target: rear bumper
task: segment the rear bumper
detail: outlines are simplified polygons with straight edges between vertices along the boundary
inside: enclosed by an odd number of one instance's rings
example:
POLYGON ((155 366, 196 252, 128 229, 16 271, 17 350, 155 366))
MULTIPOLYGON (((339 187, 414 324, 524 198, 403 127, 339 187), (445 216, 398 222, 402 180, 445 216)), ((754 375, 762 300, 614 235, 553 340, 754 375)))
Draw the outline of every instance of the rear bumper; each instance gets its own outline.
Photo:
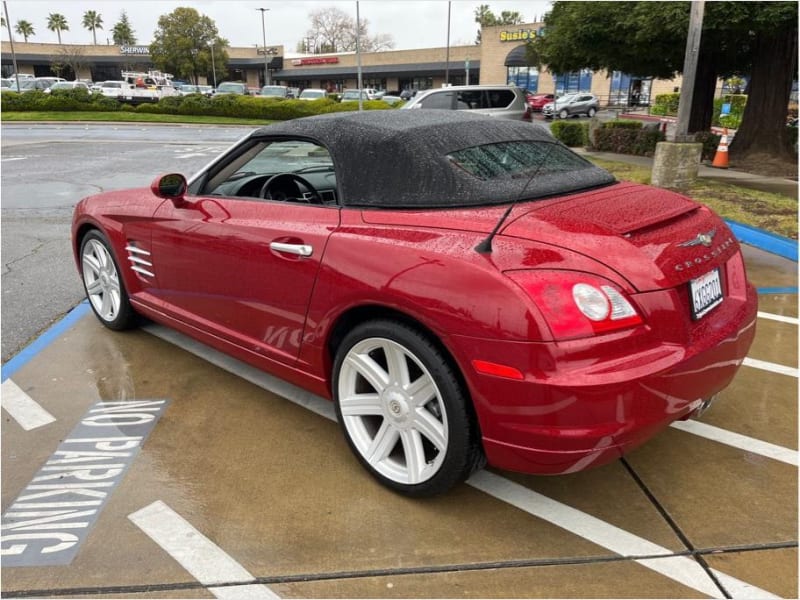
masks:
POLYGON ((580 351, 573 342, 567 350, 559 343, 528 344, 505 342, 505 350, 496 345, 491 350, 501 363, 514 355, 524 356, 529 366, 522 381, 514 381, 470 371, 467 377, 481 429, 484 448, 489 464, 499 468, 535 474, 557 474, 573 472, 608 463, 643 443, 672 422, 691 415, 703 402, 729 385, 745 357, 754 338, 757 304, 755 290, 748 285, 747 297, 738 302, 730 301, 724 313, 717 315, 713 334, 697 339, 689 346, 666 343, 653 347, 636 348, 633 335, 615 340, 620 350, 615 357, 607 344, 593 354, 590 340, 580 342, 586 347, 580 351))

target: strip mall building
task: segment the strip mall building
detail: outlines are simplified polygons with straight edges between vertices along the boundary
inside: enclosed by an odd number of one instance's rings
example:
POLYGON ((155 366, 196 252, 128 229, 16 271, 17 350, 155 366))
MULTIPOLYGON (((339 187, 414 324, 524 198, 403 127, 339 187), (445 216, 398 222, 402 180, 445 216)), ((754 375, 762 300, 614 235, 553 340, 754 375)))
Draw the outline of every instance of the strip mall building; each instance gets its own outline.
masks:
MULTIPOLYGON (((511 83, 541 93, 591 92, 598 96, 604 105, 648 104, 655 95, 675 91, 681 80, 654 80, 617 72, 611 73, 586 70, 557 74, 527 66, 525 44, 541 32, 542 22, 521 25, 489 27, 482 30, 480 45, 363 53, 361 57, 363 86, 393 91, 440 87, 447 82, 454 85, 511 83)), ((353 53, 298 55, 285 54, 282 45, 264 49, 257 48, 229 47, 226 80, 243 81, 253 89, 264 84, 265 56, 271 82, 302 88, 325 88, 338 91, 357 87, 357 56, 353 53)), ((55 75, 53 66, 64 62, 64 54, 79 55, 81 65, 76 78, 98 81, 120 79, 122 71, 154 69, 147 46, 69 45, 14 42, 19 72, 40 76, 55 75)), ((10 44, 4 41, 2 45, 2 76, 14 73, 10 44)), ((200 79, 212 83, 213 73, 200 79)), ((61 72, 70 80, 74 74, 61 72)))

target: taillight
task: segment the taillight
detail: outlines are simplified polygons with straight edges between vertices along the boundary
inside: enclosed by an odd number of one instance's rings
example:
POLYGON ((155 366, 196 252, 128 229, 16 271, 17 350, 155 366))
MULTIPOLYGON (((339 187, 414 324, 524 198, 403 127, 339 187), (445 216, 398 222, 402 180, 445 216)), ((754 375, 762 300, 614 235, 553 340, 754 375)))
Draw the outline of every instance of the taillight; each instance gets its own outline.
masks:
POLYGON ((524 290, 537 306, 556 340, 572 339, 616 331, 642 324, 643 320, 623 290, 608 280, 592 274, 570 271, 517 271, 505 273, 524 290))

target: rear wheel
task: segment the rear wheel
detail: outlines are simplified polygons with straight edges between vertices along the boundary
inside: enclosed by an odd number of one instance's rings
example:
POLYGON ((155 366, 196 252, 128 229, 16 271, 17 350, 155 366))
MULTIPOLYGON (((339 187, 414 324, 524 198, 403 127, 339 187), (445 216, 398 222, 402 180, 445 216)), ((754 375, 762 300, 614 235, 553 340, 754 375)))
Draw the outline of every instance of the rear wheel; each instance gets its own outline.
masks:
POLYGON ((120 277, 118 267, 114 259, 108 242, 104 235, 95 229, 83 238, 80 251, 81 261, 81 272, 85 290, 93 310, 101 322, 110 329, 119 330, 130 328, 135 324, 136 316, 130 304, 124 283, 120 277))
POLYGON ((597 111, 596 110, 594 107, 590 107, 587 113, 588 117, 591 118, 595 115, 597 111))
POLYGON ((396 321, 381 320, 362 323, 345 337, 336 355, 333 376, 333 389, 338 419, 351 448, 359 460, 378 481, 390 488, 410 496, 429 496, 444 492, 467 477, 484 462, 477 431, 468 411, 466 394, 458 378, 438 348, 417 330, 396 321))

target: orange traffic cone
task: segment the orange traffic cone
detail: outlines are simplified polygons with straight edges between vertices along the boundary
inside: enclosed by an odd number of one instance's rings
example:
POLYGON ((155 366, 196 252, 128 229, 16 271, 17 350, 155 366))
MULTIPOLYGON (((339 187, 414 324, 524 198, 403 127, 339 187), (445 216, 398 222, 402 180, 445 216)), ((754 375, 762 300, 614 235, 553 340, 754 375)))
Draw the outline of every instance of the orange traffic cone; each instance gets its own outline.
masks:
POLYGON ((729 164, 728 155, 728 147, 727 128, 725 128, 711 166, 718 168, 728 168, 729 164))

